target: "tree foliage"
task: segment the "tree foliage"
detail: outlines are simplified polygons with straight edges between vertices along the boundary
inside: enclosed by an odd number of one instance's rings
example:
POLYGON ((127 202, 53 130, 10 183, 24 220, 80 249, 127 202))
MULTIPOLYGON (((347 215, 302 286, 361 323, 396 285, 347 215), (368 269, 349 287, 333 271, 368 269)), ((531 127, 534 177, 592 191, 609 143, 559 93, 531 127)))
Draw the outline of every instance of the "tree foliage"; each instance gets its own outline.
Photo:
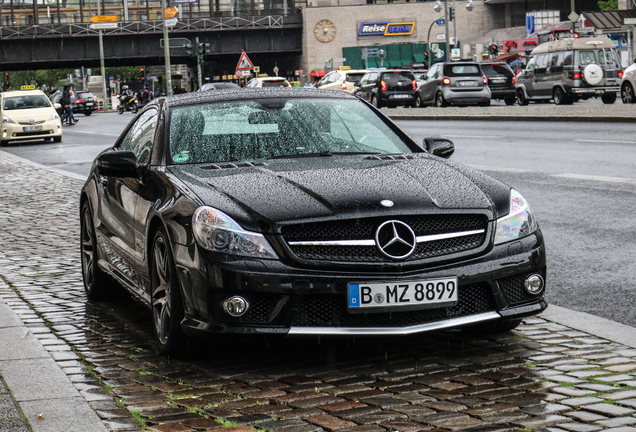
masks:
POLYGON ((613 11, 618 10, 618 0, 608 0, 606 1, 598 1, 598 5, 601 11, 613 11))
MULTIPOLYGON (((48 70, 30 70, 9 72, 10 90, 18 90, 25 85, 34 85, 38 88, 42 89, 51 90, 68 81, 68 74, 72 75, 75 82, 81 82, 81 79, 75 77, 75 69, 52 69, 48 70)), ((140 67, 136 66, 127 66, 125 67, 110 67, 105 68, 107 77, 113 76, 116 81, 124 82, 131 81, 138 79, 140 67)), ((92 68, 92 75, 100 75, 100 68, 92 68)))

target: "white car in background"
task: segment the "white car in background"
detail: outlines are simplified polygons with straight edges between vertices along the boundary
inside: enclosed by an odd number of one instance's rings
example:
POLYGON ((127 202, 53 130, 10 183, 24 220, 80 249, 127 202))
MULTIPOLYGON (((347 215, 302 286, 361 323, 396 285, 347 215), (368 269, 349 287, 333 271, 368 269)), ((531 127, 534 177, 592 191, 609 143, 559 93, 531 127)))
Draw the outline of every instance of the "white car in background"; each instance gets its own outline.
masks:
POLYGON ((631 104, 636 103, 636 96, 635 92, 636 86, 636 62, 625 70, 622 78, 620 87, 621 97, 624 104, 631 104))
POLYGON ((62 142, 62 127, 60 116, 47 96, 40 90, 33 89, 0 93, 0 111, 2 115, 2 132, 0 140, 0 145, 6 145, 9 141, 40 139, 47 141, 62 142))

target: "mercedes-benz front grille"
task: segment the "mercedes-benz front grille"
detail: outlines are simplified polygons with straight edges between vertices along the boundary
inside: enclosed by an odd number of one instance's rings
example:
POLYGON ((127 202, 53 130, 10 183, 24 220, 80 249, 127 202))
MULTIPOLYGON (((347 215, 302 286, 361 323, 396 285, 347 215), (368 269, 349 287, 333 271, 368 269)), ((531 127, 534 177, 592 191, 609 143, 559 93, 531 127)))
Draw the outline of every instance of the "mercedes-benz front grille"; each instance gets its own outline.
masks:
MULTIPOLYGON (((292 252, 301 259, 315 261, 331 261, 373 263, 387 263, 393 260, 380 252, 375 240, 377 228, 389 218, 370 218, 351 220, 300 224, 282 227, 282 236, 292 252)), ((415 261, 440 257, 479 248, 485 242, 488 222, 486 215, 438 215, 399 217, 394 219, 409 225, 418 239, 413 253, 405 261, 415 261)))

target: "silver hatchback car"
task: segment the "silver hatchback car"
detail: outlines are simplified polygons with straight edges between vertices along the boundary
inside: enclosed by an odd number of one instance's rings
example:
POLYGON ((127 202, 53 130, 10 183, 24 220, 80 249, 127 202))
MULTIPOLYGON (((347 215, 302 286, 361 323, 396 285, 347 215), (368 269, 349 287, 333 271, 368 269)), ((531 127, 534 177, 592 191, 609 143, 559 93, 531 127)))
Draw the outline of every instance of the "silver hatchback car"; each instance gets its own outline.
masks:
POLYGON ((438 107, 444 107, 450 105, 472 105, 489 106, 491 99, 491 91, 488 85, 488 80, 477 62, 448 62, 435 64, 429 69, 423 82, 419 84, 416 94, 415 106, 420 107, 434 104, 438 107))

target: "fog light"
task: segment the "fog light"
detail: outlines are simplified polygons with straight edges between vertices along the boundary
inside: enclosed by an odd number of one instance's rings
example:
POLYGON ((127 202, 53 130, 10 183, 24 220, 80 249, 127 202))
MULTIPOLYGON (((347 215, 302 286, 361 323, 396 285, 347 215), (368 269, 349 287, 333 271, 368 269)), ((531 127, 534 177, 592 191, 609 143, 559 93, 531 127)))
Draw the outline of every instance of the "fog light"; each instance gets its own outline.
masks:
POLYGON ((544 288, 544 281, 541 275, 536 274, 532 274, 527 277, 524 282, 524 287, 527 292, 531 294, 536 295, 542 292, 544 288))
POLYGON ((249 304, 245 298, 238 296, 233 296, 226 299, 223 304, 223 308, 226 313, 234 317, 239 317, 245 314, 249 308, 249 304))

